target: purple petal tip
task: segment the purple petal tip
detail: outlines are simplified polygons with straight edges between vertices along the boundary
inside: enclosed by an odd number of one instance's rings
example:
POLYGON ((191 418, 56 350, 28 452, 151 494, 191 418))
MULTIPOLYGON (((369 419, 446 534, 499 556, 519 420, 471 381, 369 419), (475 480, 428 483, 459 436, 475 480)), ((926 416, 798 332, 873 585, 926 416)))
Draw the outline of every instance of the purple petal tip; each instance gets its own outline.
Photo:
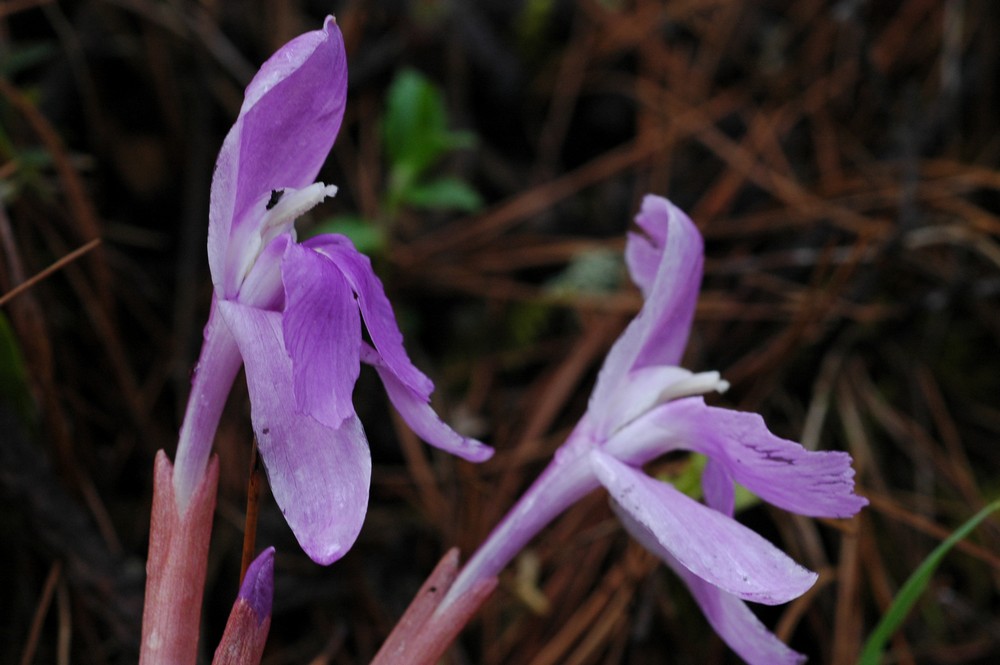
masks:
POLYGON ((239 592, 238 598, 243 600, 251 607, 259 624, 271 615, 273 594, 273 577, 274 547, 269 547, 259 554, 248 568, 239 592))

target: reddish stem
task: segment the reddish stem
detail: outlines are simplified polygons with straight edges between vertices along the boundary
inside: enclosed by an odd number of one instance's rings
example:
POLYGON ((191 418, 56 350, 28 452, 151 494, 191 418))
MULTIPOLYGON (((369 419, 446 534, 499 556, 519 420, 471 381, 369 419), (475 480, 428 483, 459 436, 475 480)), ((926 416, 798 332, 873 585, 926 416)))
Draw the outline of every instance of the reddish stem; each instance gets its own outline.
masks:
POLYGON ((208 550, 215 507, 218 478, 218 459, 212 457, 183 514, 179 513, 174 491, 173 466, 162 450, 157 453, 154 468, 154 491, 151 522, 140 660, 140 665, 192 665, 196 662, 201 608, 206 574, 208 550))
POLYGON ((497 586, 497 578, 493 577, 477 581, 460 597, 456 599, 440 614, 436 613, 441 601, 451 587, 458 573, 459 554, 457 548, 452 548, 441 560, 422 586, 406 611, 373 660, 371 665, 434 665, 483 603, 497 586))

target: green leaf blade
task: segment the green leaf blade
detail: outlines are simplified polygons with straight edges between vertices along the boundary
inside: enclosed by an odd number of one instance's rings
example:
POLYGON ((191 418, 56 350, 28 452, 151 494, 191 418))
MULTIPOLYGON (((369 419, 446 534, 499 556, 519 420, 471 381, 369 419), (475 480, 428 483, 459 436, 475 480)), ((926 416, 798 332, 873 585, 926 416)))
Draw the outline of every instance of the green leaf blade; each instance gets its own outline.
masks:
POLYGON ((954 546, 966 537, 983 521, 991 514, 1000 509, 1000 498, 985 507, 962 525, 943 542, 935 548, 907 580, 897 594, 892 604, 868 639, 859 659, 859 665, 878 665, 886 644, 903 622, 926 588, 939 564, 954 546))

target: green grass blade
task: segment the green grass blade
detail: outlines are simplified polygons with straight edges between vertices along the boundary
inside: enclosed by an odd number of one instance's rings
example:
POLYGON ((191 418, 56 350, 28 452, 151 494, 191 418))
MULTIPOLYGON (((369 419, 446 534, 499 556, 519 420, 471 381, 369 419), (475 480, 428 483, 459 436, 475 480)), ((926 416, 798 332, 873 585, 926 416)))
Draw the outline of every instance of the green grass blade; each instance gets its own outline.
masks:
POLYGON ((1000 508, 1000 498, 985 507, 961 526, 935 549, 931 553, 903 585, 892 604, 868 639, 859 659, 859 665, 878 665, 886 643, 899 627, 927 586, 935 570, 950 550, 973 530, 987 517, 1000 508))

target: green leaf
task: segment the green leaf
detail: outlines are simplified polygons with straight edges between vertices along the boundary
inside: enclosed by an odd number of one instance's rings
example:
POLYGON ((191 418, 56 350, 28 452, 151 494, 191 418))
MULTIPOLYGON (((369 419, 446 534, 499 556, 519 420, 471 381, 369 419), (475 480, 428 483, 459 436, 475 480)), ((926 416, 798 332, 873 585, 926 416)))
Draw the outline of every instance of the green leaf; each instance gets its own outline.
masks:
POLYGON ((680 473, 672 478, 662 478, 671 482, 675 489, 696 500, 700 500, 703 495, 701 480, 708 458, 704 455, 697 453, 692 453, 689 458, 689 462, 680 473))
POLYGON ((407 69, 399 73, 389 88, 385 115, 383 121, 383 136, 387 154, 392 165, 393 179, 400 182, 396 185, 401 191, 414 181, 441 156, 449 150, 470 147, 475 143, 475 136, 468 132, 452 132, 447 129, 447 116, 442 92, 426 78, 415 70, 407 69))
POLYGON ((425 184, 411 185, 399 195, 401 202, 417 208, 436 210, 460 210, 466 212, 474 212, 481 209, 483 205, 481 197, 470 185, 456 178, 445 177, 425 184))
POLYGON ((738 483, 734 483, 734 513, 738 514, 761 503, 761 499, 755 494, 738 483))
POLYGON ((397 75, 389 90, 386 114, 384 121, 384 135, 387 154, 394 165, 405 165, 417 174, 432 163, 440 153, 442 149, 435 137, 446 132, 446 115, 441 95, 427 79, 414 70, 404 70, 397 75))
POLYGON ((859 665, 878 665, 885 645, 902 623, 929 583, 936 569, 947 554, 955 545, 967 536, 990 514, 1000 509, 1000 498, 981 510, 961 526, 950 536, 931 552, 928 556, 907 580, 897 594, 892 604, 872 633, 866 643, 859 660, 859 665))
POLYGON ((319 223, 307 233, 305 237, 312 237, 322 234, 340 234, 349 238, 357 249, 364 254, 375 255, 384 251, 386 244, 385 234, 375 223, 356 216, 337 216, 325 220, 319 223))

